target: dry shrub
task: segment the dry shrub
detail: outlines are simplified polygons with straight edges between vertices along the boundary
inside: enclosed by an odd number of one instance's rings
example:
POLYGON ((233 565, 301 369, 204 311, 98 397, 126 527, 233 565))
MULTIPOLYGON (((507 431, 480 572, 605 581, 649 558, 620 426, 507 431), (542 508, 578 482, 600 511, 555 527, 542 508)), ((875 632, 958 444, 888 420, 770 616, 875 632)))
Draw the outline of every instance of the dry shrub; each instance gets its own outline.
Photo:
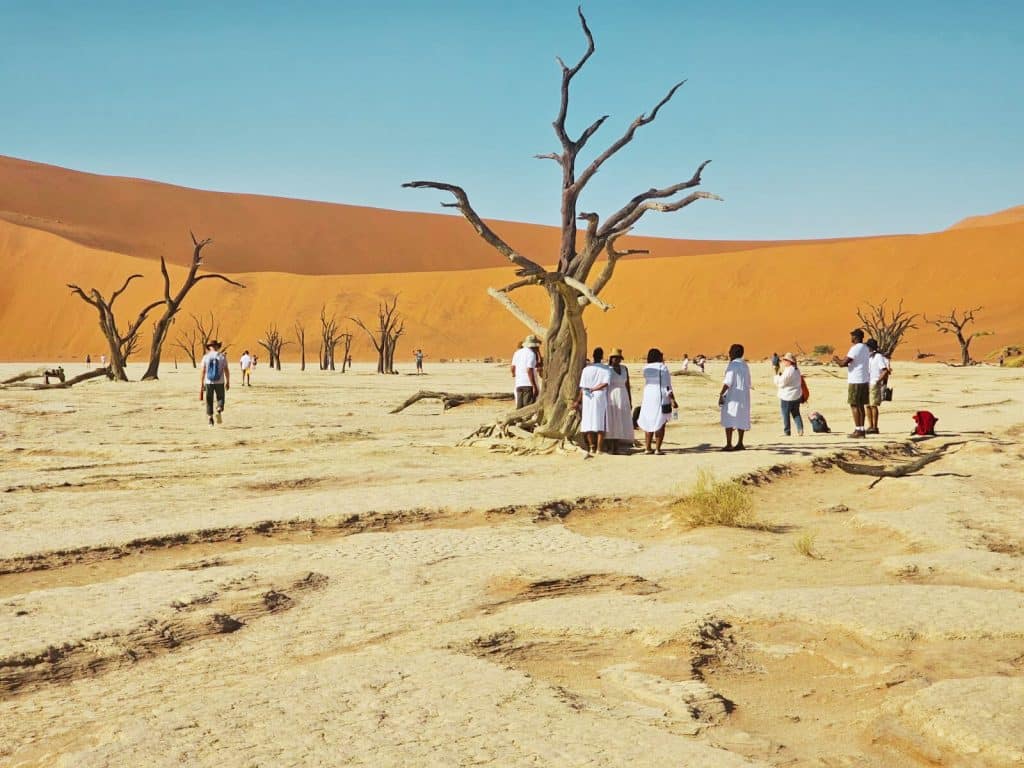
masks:
POLYGON ((1024 356, 1018 356, 1016 357, 1008 358, 1004 360, 1004 367, 1011 368, 1024 368, 1024 356))
POLYGON ((816 550, 814 545, 816 538, 815 534, 808 532, 802 535, 794 541, 794 549, 800 554, 812 559, 822 559, 822 557, 816 550))
POLYGON ((753 512, 753 503, 749 489, 734 480, 717 482, 712 473, 702 469, 698 471, 696 482, 691 492, 673 504, 673 511, 683 522, 692 527, 709 526, 720 526, 746 528, 759 527, 753 512))

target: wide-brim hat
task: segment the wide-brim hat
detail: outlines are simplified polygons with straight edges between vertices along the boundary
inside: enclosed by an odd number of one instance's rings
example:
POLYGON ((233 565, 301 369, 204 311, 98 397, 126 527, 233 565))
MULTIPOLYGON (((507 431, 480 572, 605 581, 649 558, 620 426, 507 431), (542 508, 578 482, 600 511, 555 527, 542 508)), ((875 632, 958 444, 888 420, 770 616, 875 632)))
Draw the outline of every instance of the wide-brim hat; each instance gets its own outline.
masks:
POLYGON ((531 334, 526 336, 523 342, 523 346, 528 348, 533 347, 538 347, 542 345, 540 341, 535 335, 531 334))
POLYGON ((209 348, 219 349, 221 347, 221 343, 218 340, 212 339, 207 342, 206 347, 209 348))
POLYGON ((792 352, 788 352, 783 355, 781 359, 789 362, 797 365, 797 360, 792 352))
POLYGON ((623 358, 624 356, 621 348, 613 348, 609 353, 609 359, 616 357, 623 358))

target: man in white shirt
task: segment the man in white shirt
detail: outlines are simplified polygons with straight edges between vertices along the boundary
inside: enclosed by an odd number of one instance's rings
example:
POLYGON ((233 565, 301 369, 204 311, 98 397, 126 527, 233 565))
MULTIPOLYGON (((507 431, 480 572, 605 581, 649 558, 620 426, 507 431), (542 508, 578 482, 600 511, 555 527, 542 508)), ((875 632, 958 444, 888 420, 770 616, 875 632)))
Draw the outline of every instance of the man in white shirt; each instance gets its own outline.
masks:
POLYGON ((869 364, 870 351, 864 343, 864 331, 858 328, 851 331, 851 347, 844 360, 840 360, 837 356, 833 356, 833 363, 848 368, 848 399, 854 423, 854 430, 849 436, 853 438, 862 438, 866 436, 865 417, 865 410, 869 400, 869 364))
POLYGON ((240 359, 240 364, 243 386, 251 386, 251 368, 254 360, 246 349, 240 359))
POLYGON ((514 354, 512 358, 511 371, 514 381, 514 388, 516 400, 516 408, 520 409, 535 402, 538 393, 537 372, 537 355, 535 351, 541 344, 536 336, 531 334, 526 337, 522 345, 514 354))
POLYGON ((869 365, 869 386, 870 390, 869 401, 866 412, 867 416, 867 426, 866 433, 879 434, 878 424, 879 408, 884 398, 883 391, 887 384, 891 368, 888 360, 878 349, 878 342, 874 339, 869 339, 865 345, 870 350, 869 365))
POLYGON ((222 423, 222 415, 225 405, 225 394, 230 385, 230 372, 226 357, 221 351, 221 343, 216 340, 210 340, 207 345, 207 351, 200 364, 201 377, 200 400, 205 399, 209 426, 214 426, 214 399, 216 399, 216 423, 222 423))

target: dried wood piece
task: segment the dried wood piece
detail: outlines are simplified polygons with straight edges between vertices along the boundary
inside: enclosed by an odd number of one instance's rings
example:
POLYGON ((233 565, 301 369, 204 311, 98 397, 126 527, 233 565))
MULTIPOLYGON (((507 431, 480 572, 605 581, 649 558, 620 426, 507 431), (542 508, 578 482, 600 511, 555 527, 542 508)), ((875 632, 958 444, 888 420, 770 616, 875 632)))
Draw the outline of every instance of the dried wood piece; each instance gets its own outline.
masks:
POLYGON ((470 402, 481 400, 514 400, 513 394, 507 392, 489 393, 455 393, 421 390, 410 397, 399 406, 389 412, 393 414, 398 413, 415 403, 424 399, 438 399, 442 401, 444 410, 448 410, 470 402))

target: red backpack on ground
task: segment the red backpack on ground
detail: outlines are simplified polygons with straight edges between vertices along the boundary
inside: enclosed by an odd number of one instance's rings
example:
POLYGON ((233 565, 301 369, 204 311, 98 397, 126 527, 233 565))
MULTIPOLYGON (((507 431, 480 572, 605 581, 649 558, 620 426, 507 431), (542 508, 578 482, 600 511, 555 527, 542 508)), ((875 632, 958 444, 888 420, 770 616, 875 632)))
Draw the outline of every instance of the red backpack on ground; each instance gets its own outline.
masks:
POLYGON ((939 418, 929 411, 925 410, 916 412, 913 417, 916 424, 915 430, 911 435, 924 436, 928 435, 935 436, 935 425, 939 418))
POLYGON ((801 396, 800 403, 803 404, 807 403, 809 400, 810 394, 808 386, 805 379, 801 373, 801 396))

